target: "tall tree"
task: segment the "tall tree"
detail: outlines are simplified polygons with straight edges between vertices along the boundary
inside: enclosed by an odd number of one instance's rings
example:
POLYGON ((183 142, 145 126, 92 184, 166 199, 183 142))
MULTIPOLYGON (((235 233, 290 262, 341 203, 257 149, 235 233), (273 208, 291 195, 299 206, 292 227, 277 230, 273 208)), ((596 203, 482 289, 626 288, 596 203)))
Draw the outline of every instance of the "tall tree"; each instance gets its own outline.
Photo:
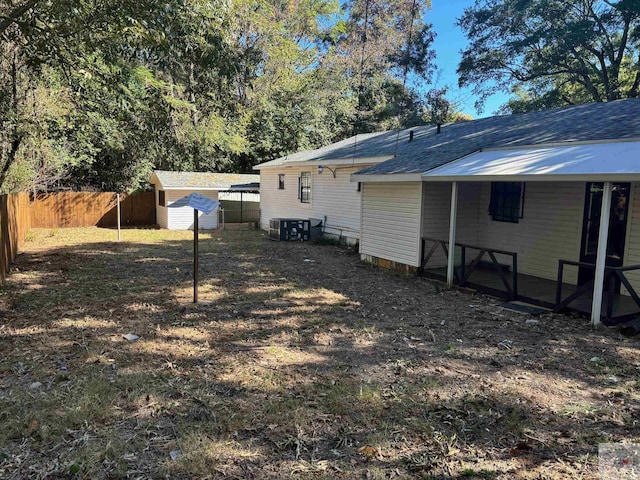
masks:
POLYGON ((480 95, 480 103, 491 93, 516 87, 523 88, 534 86, 536 98, 544 97, 567 104, 585 101, 607 101, 638 96, 640 84, 640 4, 636 0, 478 0, 474 7, 467 9, 459 22, 471 42, 464 52, 458 69, 460 86, 473 85, 476 94, 480 95))
POLYGON ((410 118, 416 118, 419 107, 413 87, 429 81, 433 72, 435 53, 432 46, 435 35, 431 25, 423 21, 432 3, 428 0, 351 0, 346 3, 347 16, 336 26, 337 33, 326 60, 342 70, 350 82, 352 91, 357 100, 357 109, 354 133, 397 127, 410 118))

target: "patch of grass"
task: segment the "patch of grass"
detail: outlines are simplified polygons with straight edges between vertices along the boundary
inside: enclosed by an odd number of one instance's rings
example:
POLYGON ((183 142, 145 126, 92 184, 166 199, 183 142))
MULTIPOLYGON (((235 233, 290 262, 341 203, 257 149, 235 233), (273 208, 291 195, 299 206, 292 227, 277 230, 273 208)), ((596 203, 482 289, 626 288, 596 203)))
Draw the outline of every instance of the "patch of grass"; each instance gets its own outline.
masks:
POLYGON ((123 242, 117 243, 115 230, 91 228, 35 231, 0 292, 0 476, 23 477, 25 465, 50 478, 167 478, 461 478, 494 479, 498 472, 512 472, 514 459, 506 458, 505 450, 532 436, 553 447, 554 455, 527 465, 529 476, 570 480, 583 473, 586 479, 592 466, 577 460, 569 474, 566 461, 602 441, 619 441, 640 436, 634 421, 639 357, 632 343, 620 347, 618 336, 586 331, 578 320, 562 319, 531 337, 530 329, 507 328, 509 320, 495 322, 493 300, 481 296, 469 297, 459 292, 434 295, 424 282, 370 268, 359 268, 359 260, 341 250, 300 243, 269 242, 260 231, 201 232, 201 304, 191 304, 192 232, 123 229, 123 242), (616 362, 584 366, 593 353, 616 362), (496 346, 505 337, 519 347, 508 351, 496 346), (127 332, 140 336, 137 341, 124 340, 127 332), (321 255, 322 264, 303 261, 321 255))
POLYGON ((497 472, 484 469, 477 471, 471 468, 465 468, 461 473, 461 477, 464 478, 481 480, 493 480, 498 478, 497 472))

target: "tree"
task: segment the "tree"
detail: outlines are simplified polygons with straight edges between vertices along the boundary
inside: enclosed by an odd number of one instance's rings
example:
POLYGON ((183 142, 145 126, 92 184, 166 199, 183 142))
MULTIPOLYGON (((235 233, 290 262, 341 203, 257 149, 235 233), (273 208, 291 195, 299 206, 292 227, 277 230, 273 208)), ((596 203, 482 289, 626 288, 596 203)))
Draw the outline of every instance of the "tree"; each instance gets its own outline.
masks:
POLYGON ((638 97, 640 84, 640 4, 635 0, 620 0, 616 2, 603 0, 479 0, 474 7, 467 9, 458 22, 470 40, 458 68, 460 86, 474 85, 474 93, 480 95, 479 106, 487 96, 497 91, 534 86, 536 98, 544 98, 541 107, 550 101, 567 104, 589 101, 605 101, 638 97))
POLYGON ((337 33, 331 43, 325 62, 342 71, 350 83, 350 90, 356 99, 357 105, 352 133, 361 133, 407 125, 406 120, 419 118, 420 103, 416 101, 415 85, 430 81, 433 72, 435 55, 432 45, 435 35, 430 24, 425 23, 423 19, 431 4, 429 0, 352 0, 346 3, 347 15, 336 27, 337 33))
POLYGON ((296 2, 277 0, 107 0, 96 2, 86 0, 0 0, 0 189, 46 189, 57 186, 127 191, 144 185, 153 168, 204 171, 250 172, 254 165, 300 149, 315 148, 353 133, 421 123, 422 99, 417 95, 415 85, 430 78, 434 54, 431 48, 434 32, 422 19, 429 0, 351 0, 342 10, 337 0, 311 0, 296 2))

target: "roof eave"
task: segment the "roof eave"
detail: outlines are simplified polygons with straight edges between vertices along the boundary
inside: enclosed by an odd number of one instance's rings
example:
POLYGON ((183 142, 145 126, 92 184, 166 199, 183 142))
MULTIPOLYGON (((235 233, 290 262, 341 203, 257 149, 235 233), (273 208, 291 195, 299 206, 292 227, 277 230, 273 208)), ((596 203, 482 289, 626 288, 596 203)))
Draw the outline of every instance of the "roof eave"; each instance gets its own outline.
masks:
POLYGON ((423 180, 421 173, 399 173, 395 174, 351 174, 351 182, 373 182, 377 183, 396 182, 414 182, 423 180))
POLYGON ((395 158, 391 155, 384 156, 367 157, 351 158, 325 159, 318 159, 295 161, 287 161, 277 164, 271 164, 268 162, 254 166, 253 170, 269 169, 295 167, 299 167, 323 165, 351 165, 351 164, 360 166, 377 164, 395 158))
POLYGON ((422 175, 422 182, 528 182, 621 182, 640 181, 640 171, 636 174, 597 173, 581 174, 522 174, 480 175, 449 175, 451 176, 422 175))

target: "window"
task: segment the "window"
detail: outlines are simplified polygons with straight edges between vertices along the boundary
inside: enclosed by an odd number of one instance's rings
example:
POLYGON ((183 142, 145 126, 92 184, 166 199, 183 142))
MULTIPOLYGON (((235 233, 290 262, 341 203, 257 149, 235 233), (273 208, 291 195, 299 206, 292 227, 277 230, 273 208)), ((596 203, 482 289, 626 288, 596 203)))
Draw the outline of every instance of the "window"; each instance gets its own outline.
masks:
POLYGON ((278 189, 280 190, 284 190, 285 186, 285 174, 278 174, 278 189))
POLYGON ((158 193, 158 198, 159 206, 166 206, 165 193, 165 191, 161 190, 158 193))
POLYGON ((301 203, 310 203, 311 199, 311 172, 301 172, 299 179, 299 198, 301 203))
POLYGON ((523 210, 524 184, 520 182, 493 182, 491 188, 491 199, 489 209, 489 213, 494 221, 508 222, 513 223, 518 223, 520 218, 522 218, 523 210))

